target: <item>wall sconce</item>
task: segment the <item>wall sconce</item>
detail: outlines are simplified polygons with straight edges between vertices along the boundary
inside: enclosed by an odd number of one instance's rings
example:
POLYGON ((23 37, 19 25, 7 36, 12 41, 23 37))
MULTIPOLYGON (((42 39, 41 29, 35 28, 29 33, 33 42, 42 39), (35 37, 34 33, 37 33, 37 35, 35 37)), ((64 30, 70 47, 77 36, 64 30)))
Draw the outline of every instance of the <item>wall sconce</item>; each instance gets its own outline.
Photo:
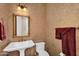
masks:
POLYGON ((23 10, 26 11, 27 6, 26 8, 25 5, 23 5, 19 4, 17 9, 19 10, 23 10))
POLYGON ((29 10, 26 6, 25 4, 21 3, 20 3, 16 5, 16 9, 14 13, 20 15, 25 15, 29 16, 29 10))

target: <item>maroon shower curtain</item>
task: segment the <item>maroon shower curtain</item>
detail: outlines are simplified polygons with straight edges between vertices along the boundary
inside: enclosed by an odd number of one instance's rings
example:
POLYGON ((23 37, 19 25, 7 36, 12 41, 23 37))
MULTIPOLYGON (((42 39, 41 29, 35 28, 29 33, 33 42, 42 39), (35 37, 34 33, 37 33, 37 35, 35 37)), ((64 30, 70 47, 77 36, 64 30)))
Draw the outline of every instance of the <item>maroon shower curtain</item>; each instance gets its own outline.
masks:
POLYGON ((2 40, 6 39, 5 31, 4 26, 1 22, 0 25, 0 40, 2 40))
POLYGON ((69 27, 71 28, 56 28, 56 38, 62 40, 62 52, 67 56, 76 56, 76 29, 73 27, 69 27))

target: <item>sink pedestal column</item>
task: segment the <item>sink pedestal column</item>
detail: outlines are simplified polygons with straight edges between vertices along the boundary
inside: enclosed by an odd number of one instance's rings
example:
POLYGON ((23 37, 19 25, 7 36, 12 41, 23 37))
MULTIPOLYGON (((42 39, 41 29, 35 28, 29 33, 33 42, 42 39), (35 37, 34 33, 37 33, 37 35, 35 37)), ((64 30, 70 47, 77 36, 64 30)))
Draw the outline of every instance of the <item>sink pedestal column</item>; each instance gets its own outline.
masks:
POLYGON ((25 49, 20 49, 19 52, 20 52, 20 56, 25 56, 25 49))

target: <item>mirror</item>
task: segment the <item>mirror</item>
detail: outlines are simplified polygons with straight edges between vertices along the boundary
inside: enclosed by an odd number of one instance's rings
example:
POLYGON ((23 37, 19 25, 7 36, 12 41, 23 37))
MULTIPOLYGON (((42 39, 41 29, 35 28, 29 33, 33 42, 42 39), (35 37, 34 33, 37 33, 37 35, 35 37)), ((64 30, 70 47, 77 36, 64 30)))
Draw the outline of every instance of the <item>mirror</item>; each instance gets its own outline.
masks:
POLYGON ((14 37, 18 37, 27 36, 29 35, 29 16, 24 16, 18 15, 14 15, 14 22, 13 20, 14 24, 13 22, 14 27, 13 25, 14 29, 14 37))

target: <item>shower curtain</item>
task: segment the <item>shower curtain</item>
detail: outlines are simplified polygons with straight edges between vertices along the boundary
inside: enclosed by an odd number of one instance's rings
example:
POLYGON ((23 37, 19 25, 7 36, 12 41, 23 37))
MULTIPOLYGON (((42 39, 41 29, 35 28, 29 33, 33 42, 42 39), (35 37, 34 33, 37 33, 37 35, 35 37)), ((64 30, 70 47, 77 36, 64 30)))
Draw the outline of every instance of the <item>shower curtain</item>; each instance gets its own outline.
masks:
POLYGON ((62 40, 62 52, 67 56, 76 56, 76 28, 72 27, 68 28, 56 28, 56 38, 62 40))
POLYGON ((0 22, 0 39, 1 41, 5 39, 6 39, 6 35, 5 32, 3 19, 1 19, 0 22))

